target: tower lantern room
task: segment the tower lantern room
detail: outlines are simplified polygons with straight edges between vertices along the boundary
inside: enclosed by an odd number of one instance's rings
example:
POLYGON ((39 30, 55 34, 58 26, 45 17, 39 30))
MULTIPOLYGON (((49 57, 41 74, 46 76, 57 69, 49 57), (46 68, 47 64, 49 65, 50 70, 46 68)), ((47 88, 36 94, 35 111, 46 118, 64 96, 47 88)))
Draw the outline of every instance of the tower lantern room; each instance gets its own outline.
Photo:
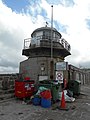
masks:
POLYGON ((46 26, 47 27, 42 27, 37 29, 31 34, 31 38, 29 39, 25 39, 24 42, 24 48, 22 52, 22 55, 24 55, 28 57, 39 57, 43 56, 50 57, 51 55, 51 41, 53 41, 53 57, 61 58, 61 56, 64 60, 64 57, 68 56, 69 54, 70 56, 70 46, 65 39, 62 39, 62 35, 54 28, 53 27, 52 34, 52 38, 51 35, 51 28, 46 26))

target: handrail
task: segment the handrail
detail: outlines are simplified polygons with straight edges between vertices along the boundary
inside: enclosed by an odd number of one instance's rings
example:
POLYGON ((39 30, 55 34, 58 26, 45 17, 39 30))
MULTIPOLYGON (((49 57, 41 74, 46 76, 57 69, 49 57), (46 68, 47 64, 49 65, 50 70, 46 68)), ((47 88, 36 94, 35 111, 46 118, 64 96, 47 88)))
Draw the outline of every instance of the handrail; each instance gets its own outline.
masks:
MULTIPOLYGON (((40 41, 47 41, 51 42, 51 40, 50 36, 36 36, 38 37, 24 39, 24 49, 29 49, 31 45, 35 44, 36 47, 40 47, 40 41)), ((63 38, 60 39, 58 38, 53 37, 53 42, 56 42, 61 44, 64 48, 70 52, 71 48, 70 44, 63 38)))
POLYGON ((25 39, 24 40, 24 49, 28 49, 30 45, 31 39, 32 38, 27 38, 25 39))

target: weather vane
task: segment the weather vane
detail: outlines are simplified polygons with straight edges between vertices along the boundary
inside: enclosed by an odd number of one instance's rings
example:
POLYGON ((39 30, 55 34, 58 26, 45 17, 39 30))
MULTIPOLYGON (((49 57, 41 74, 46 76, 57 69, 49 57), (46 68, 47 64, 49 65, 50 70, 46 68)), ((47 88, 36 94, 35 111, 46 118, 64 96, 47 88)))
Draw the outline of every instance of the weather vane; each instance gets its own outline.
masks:
POLYGON ((46 20, 46 26, 47 28, 48 23, 46 20))

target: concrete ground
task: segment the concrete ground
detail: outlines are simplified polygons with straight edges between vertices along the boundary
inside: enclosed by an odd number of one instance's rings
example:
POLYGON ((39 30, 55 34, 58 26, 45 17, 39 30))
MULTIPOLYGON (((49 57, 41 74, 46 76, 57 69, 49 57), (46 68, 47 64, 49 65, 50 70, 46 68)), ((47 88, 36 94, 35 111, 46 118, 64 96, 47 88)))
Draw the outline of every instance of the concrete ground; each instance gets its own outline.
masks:
POLYGON ((28 104, 28 105, 19 100, 14 99, 10 101, 2 103, 0 103, 0 120, 90 120, 90 85, 82 85, 81 88, 81 95, 78 96, 80 97, 77 97, 75 101, 71 103, 66 103, 67 107, 68 109, 69 107, 68 111, 64 110, 61 110, 57 109, 57 105, 58 107, 60 106, 60 102, 57 103, 51 106, 53 107, 49 108, 43 108, 40 106, 35 106, 31 104, 28 104))

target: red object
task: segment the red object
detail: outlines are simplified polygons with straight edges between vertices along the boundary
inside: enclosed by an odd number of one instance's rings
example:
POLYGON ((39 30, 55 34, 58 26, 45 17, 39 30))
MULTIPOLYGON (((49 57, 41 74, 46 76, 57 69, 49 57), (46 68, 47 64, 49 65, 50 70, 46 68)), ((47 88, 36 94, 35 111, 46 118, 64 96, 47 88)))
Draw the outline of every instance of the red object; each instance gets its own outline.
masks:
POLYGON ((25 77, 24 79, 26 80, 30 80, 30 77, 25 77))
POLYGON ((67 81, 68 80, 64 79, 64 90, 67 86, 67 81))
POLYGON ((16 80, 15 83, 15 96, 19 98, 23 98, 30 97, 33 95, 34 91, 34 81, 28 81, 30 80, 26 81, 25 80, 23 81, 16 80))
POLYGON ((41 97, 47 99, 51 99, 52 98, 51 91, 50 90, 46 90, 40 93, 41 97))
POLYGON ((60 108, 65 109, 66 108, 66 104, 64 94, 64 90, 62 93, 61 103, 60 108))

